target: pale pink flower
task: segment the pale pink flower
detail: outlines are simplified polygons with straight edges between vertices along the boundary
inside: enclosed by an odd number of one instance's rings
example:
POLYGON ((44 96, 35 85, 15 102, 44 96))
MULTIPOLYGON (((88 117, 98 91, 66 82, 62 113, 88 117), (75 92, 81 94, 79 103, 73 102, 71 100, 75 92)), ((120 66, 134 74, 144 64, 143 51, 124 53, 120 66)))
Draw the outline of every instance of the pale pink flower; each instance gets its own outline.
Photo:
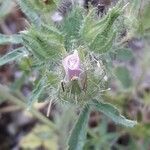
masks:
POLYGON ((79 76, 82 71, 81 67, 80 60, 78 53, 78 52, 76 49, 73 54, 69 55, 63 59, 62 63, 66 74, 66 78, 70 80, 75 77, 79 77, 79 76))

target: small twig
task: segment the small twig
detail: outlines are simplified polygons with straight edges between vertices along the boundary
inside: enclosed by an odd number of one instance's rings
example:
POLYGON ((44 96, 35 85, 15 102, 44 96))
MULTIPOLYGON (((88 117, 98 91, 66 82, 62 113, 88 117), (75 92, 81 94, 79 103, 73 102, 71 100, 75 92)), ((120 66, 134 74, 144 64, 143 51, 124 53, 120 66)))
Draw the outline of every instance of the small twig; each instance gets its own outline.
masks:
POLYGON ((53 100, 51 99, 49 102, 48 108, 47 111, 47 115, 45 116, 49 117, 50 115, 52 103, 53 100))

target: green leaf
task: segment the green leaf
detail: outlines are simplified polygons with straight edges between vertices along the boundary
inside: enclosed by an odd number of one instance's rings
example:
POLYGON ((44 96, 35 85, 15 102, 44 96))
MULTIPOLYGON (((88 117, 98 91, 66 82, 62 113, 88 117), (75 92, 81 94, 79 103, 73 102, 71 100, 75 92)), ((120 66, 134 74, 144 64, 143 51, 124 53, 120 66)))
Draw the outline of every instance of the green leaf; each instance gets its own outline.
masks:
POLYGON ((120 66, 116 68, 115 69, 115 74, 118 79, 121 83, 124 88, 128 88, 132 86, 132 79, 128 70, 126 67, 122 67, 120 66))
POLYGON ((115 32, 114 27, 113 25, 118 16, 122 13, 122 5, 121 7, 119 2, 118 4, 109 11, 108 11, 107 15, 103 18, 99 20, 99 19, 92 20, 94 11, 91 11, 83 21, 80 32, 81 32, 81 36, 86 42, 89 47, 89 49, 96 52, 97 53, 104 53, 106 52, 112 47, 113 41, 115 38, 115 32))
POLYGON ((113 44, 113 40, 114 40, 116 33, 115 35, 115 31, 111 30, 111 32, 110 33, 106 35, 98 34, 97 36, 91 44, 90 47, 90 49, 95 51, 101 54, 101 53, 105 53, 105 52, 109 51, 113 44))
POLYGON ((123 61, 128 61, 132 59, 133 58, 133 54, 130 49, 126 49, 125 48, 121 49, 117 49, 115 52, 117 61, 118 60, 123 61))
POLYGON ((22 35, 24 44, 25 44, 29 51, 31 51, 33 54, 35 56, 41 60, 43 61, 48 60, 56 61, 56 59, 61 57, 62 54, 64 49, 63 38, 62 34, 55 28, 52 26, 42 25, 40 29, 40 26, 38 29, 34 26, 28 30, 28 32, 24 34, 24 32, 22 35))
POLYGON ((94 19, 95 9, 91 9, 93 10, 90 10, 86 16, 84 18, 81 25, 80 29, 80 33, 82 37, 83 38, 87 40, 87 41, 92 39, 90 38, 89 38, 88 34, 87 34, 92 27, 93 27, 95 22, 94 23, 94 19))
POLYGON ((132 127, 136 125, 137 123, 138 122, 127 119, 123 116, 121 115, 117 109, 117 108, 112 105, 108 103, 105 103, 95 100, 96 99, 92 100, 91 105, 94 109, 101 112, 105 115, 111 119, 117 124, 118 124, 128 127, 132 127))
POLYGON ((63 42, 64 38, 63 40, 64 37, 62 33, 55 27, 51 25, 47 24, 49 25, 45 24, 42 24, 41 26, 41 30, 40 35, 42 31, 43 35, 44 37, 44 35, 49 37, 49 39, 51 39, 55 40, 59 42, 63 42))
POLYGON ((31 108, 33 103, 37 101, 38 101, 38 99, 44 90, 45 86, 44 88, 45 81, 45 77, 44 77, 39 80, 31 94, 31 96, 29 98, 28 105, 28 109, 30 109, 31 108))
POLYGON ((29 35, 24 34, 23 37, 23 42, 24 44, 30 52, 32 52, 34 56, 35 56, 41 60, 45 60, 45 58, 47 55, 45 51, 43 51, 43 47, 41 50, 41 46, 40 43, 37 42, 34 38, 29 35))
POLYGON ((25 14, 31 23, 32 23, 37 26, 40 26, 41 24, 41 20, 39 16, 33 9, 32 5, 29 0, 17 0, 18 3, 21 9, 25 14))
POLYGON ((81 92, 81 87, 79 85, 79 81, 77 80, 73 80, 71 83, 71 93, 74 94, 80 94, 81 92))
POLYGON ((80 114, 79 118, 76 123, 71 133, 71 135, 68 142, 68 150, 82 150, 86 139, 87 129, 89 114, 89 106, 85 106, 83 110, 80 114))
POLYGON ((80 37, 79 33, 80 27, 82 23, 83 18, 82 9, 83 8, 78 7, 74 6, 76 7, 73 7, 72 11, 69 13, 68 14, 64 19, 64 20, 60 29, 63 33, 65 36, 65 45, 67 50, 70 51, 68 50, 72 49, 72 45, 77 42, 80 41, 80 37))
POLYGON ((11 35, 8 35, 0 34, 0 45, 4 45, 12 43, 13 44, 18 44, 22 43, 22 39, 20 35, 15 34, 11 35))
POLYGON ((22 48, 19 48, 10 52, 5 55, 1 57, 0 58, 0 66, 1 66, 9 62, 20 59, 25 56, 23 55, 26 55, 26 49, 21 47, 22 48))

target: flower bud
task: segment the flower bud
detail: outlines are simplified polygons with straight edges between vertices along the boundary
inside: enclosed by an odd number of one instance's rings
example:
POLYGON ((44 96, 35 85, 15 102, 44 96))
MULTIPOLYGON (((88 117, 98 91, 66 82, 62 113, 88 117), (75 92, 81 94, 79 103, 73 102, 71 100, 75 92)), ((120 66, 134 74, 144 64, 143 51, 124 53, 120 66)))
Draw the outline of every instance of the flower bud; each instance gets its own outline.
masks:
POLYGON ((75 77, 79 77, 79 76, 82 71, 81 67, 80 60, 78 53, 78 52, 76 49, 73 54, 69 55, 65 58, 64 59, 62 63, 65 71, 67 81, 68 80, 72 80, 74 76, 75 77))
POLYGON ((73 54, 69 55, 63 59, 62 63, 65 71, 65 78, 64 83, 66 86, 65 85, 64 91, 66 87, 66 91, 71 91, 72 94, 80 94, 82 90, 86 90, 86 75, 85 71, 81 68, 81 64, 80 59, 78 53, 78 52, 76 49, 73 54))

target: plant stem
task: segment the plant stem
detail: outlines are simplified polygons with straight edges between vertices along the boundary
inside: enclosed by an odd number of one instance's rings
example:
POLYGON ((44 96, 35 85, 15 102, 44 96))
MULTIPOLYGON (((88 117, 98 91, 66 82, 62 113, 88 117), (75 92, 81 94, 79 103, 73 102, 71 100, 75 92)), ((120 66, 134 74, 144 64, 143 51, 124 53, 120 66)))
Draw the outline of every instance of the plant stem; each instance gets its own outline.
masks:
MULTIPOLYGON (((0 96, 13 102, 22 108, 24 109, 28 108, 26 107, 26 103, 24 103, 24 102, 13 95, 11 94, 10 93, 7 87, 3 85, 0 84, 0 96)), ((58 129, 56 128, 55 124, 48 119, 38 111, 35 109, 33 108, 30 110, 31 112, 37 119, 46 124, 51 128, 57 133, 58 133, 58 129)))

